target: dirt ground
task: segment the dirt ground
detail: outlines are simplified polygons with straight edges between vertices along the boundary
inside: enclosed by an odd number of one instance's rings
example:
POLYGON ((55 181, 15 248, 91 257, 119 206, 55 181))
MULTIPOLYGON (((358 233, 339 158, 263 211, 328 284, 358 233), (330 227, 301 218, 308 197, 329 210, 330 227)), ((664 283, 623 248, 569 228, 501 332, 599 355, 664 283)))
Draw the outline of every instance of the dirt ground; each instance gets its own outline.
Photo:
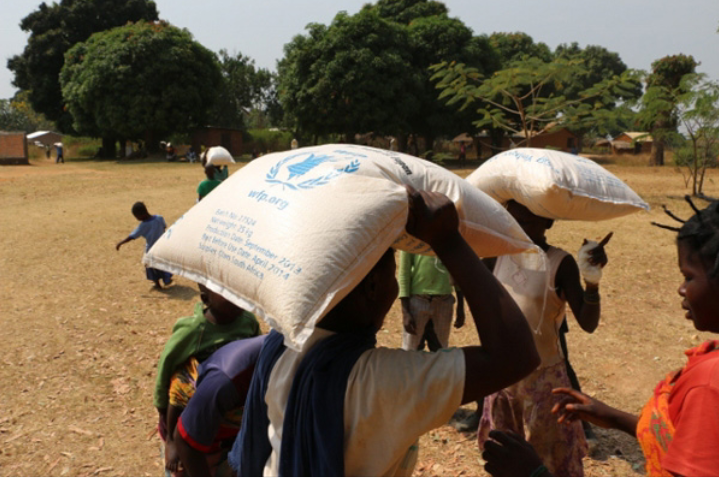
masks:
MULTIPOLYGON (((181 277, 167 290, 153 291, 140 263, 145 241, 134 241, 116 252, 113 246, 137 225, 129 210, 134 201, 144 200, 152 214, 162 214, 169 225, 195 203, 195 189, 203 175, 200 166, 180 163, 72 161, 60 166, 42 158, 27 166, 0 167, 0 298, 3 351, 0 361, 0 475, 32 476, 97 475, 162 476, 160 446, 151 396, 157 358, 176 318, 190 314, 199 296, 195 285, 181 277)), ((652 211, 600 223, 558 223, 549 233, 549 242, 575 253, 584 238, 598 239, 611 230, 615 234, 607 249, 610 260, 602 282, 602 320, 594 335, 585 334, 570 318, 569 354, 585 391, 626 411, 638 412, 660 378, 683 363, 683 350, 710 337, 696 332, 684 318, 676 291, 679 281, 673 233, 651 226, 649 221, 672 222, 660 209, 663 203, 685 218, 691 211, 681 198, 687 191, 678 169, 605 165, 634 189, 652 206, 652 211)), ((474 434, 459 434, 447 425, 422 437, 417 476, 468 476, 484 474, 474 434)), ((641 454, 633 439, 620 433, 598 430, 599 446, 585 462, 587 476, 634 476, 643 474, 641 454)), ((380 344, 399 347, 401 323, 397 304, 379 335, 380 344)), ((470 319, 464 328, 452 333, 452 345, 477 343, 476 331, 470 319)), ((705 193, 719 196, 718 173, 711 170, 705 193)))

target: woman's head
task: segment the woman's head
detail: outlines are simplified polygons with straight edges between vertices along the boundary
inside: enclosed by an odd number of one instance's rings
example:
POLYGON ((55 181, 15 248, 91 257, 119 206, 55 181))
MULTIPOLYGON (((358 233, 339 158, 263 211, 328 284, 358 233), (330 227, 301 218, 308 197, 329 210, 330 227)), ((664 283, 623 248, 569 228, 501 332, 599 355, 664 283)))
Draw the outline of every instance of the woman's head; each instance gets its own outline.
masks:
POLYGON ((687 312, 686 317, 694 322, 694 326, 699 330, 719 333, 719 201, 712 202, 706 209, 699 210, 688 200, 696 214, 684 223, 678 231, 677 242, 679 263, 679 267, 685 279, 677 291, 682 298, 682 306, 687 312))

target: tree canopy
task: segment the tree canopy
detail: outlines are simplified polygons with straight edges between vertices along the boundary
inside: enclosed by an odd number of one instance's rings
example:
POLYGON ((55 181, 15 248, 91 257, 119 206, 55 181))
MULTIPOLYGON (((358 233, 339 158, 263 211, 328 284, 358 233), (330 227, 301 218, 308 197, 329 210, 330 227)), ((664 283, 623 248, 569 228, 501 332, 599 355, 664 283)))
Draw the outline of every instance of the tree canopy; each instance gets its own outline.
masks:
POLYGON ((309 24, 307 36, 297 35, 285 48, 285 57, 278 63, 280 97, 284 108, 301 134, 320 136, 332 133, 342 133, 347 141, 353 141, 355 132, 393 133, 407 129, 406 119, 414 107, 414 99, 404 93, 415 89, 410 63, 409 40, 406 30, 400 25, 382 18, 376 12, 366 9, 353 16, 340 12, 330 25, 309 24))
POLYGON ((497 71, 489 78, 484 78, 476 69, 460 63, 441 63, 432 67, 436 72, 432 79, 437 80, 437 88, 441 89, 440 98, 447 98, 448 104, 461 104, 462 109, 474 104, 480 118, 474 123, 480 128, 490 126, 515 134, 521 133, 528 146, 533 135, 568 124, 577 125, 587 121, 595 111, 603 110, 605 105, 618 95, 625 95, 635 82, 634 72, 628 71, 621 75, 604 80, 578 93, 575 99, 568 98, 562 94, 562 86, 586 71, 581 61, 560 59, 546 63, 536 56, 510 62, 509 67, 497 71))
MULTIPOLYGON (((652 104, 667 101, 676 106, 677 119, 682 126, 687 138, 677 133, 675 142, 679 147, 675 153, 675 163, 681 166, 685 166, 688 173, 686 177, 688 182, 692 182, 692 195, 698 195, 702 193, 706 170, 708 166, 716 167, 719 154, 719 84, 707 80, 706 75, 689 73, 683 76, 680 82, 680 87, 672 90, 675 96, 671 98, 661 97, 647 103, 652 104)), ((654 90, 647 93, 649 95, 656 94, 654 90)))
POLYGON ((62 132, 71 132, 72 118, 64 107, 61 90, 59 76, 64 63, 64 55, 76 43, 85 41, 94 33, 141 20, 154 21, 159 18, 155 3, 149 0, 62 0, 50 5, 43 2, 37 9, 21 20, 20 28, 30 34, 27 44, 22 54, 14 56, 8 60, 7 66, 15 75, 13 84, 21 90, 29 92, 29 101, 34 109, 56 123, 62 132))
POLYGON ((216 126, 242 129, 246 127, 244 118, 254 111, 265 112, 273 100, 274 90, 273 75, 267 69, 256 68, 253 60, 239 53, 231 55, 223 48, 218 55, 222 81, 217 93, 218 98, 215 107, 211 113, 209 121, 216 126))
POLYGON ((28 92, 21 91, 16 94, 12 100, 0 99, 0 130, 11 131, 22 131, 29 133, 39 130, 53 130, 54 126, 52 122, 48 121, 43 115, 38 113, 33 110, 27 98, 28 92))
POLYGON ((316 135, 340 133, 349 141, 356 132, 371 132, 400 136, 400 149, 408 134, 423 136, 430 149, 435 135, 456 134, 467 129, 472 124, 469 116, 457 113, 439 101, 430 78, 429 65, 447 58, 472 64, 488 75, 499 66, 499 60, 486 37, 477 37, 460 20, 448 17, 446 5, 432 0, 380 0, 374 4, 367 4, 356 16, 341 12, 329 26, 313 24, 308 27, 308 35, 296 37, 285 49, 285 58, 279 63, 280 95, 285 111, 294 118, 300 130, 316 135))
POLYGON ((190 33, 163 22, 152 23, 139 22, 92 35, 86 42, 76 44, 66 55, 66 61, 61 73, 62 92, 68 108, 74 119, 74 127, 84 134, 121 139, 146 139, 153 142, 162 135, 177 132, 187 132, 193 127, 204 124, 215 99, 215 91, 220 83, 220 73, 215 54, 194 41, 190 33))
POLYGON ((653 140, 650 164, 657 165, 664 165, 664 155, 665 143, 677 129, 678 124, 676 99, 684 92, 685 85, 681 81, 685 75, 695 73, 695 69, 698 64, 692 56, 680 54, 661 58, 652 63, 652 71, 646 79, 647 89, 642 99, 642 108, 639 115, 640 124, 651 132, 653 140))

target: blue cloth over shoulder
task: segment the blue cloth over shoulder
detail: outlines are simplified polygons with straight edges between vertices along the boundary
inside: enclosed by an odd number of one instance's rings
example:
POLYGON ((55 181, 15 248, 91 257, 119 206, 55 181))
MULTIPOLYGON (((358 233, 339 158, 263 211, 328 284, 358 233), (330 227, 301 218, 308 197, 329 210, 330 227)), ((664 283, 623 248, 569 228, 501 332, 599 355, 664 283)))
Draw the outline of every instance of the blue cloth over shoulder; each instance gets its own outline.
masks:
MULTIPOLYGON (((362 334, 335 334, 317 343, 307 354, 298 367, 288 399, 283 426, 279 472, 280 476, 344 476, 344 400, 349 374, 362 353, 376 346, 376 338, 373 332, 362 334)), ((276 362, 285 350, 282 334, 272 331, 265 341, 255 370, 245 406, 241 430, 228 458, 231 465, 241 476, 262 476, 265 465, 272 451, 268 436, 269 421, 265 399, 270 375, 276 362)))

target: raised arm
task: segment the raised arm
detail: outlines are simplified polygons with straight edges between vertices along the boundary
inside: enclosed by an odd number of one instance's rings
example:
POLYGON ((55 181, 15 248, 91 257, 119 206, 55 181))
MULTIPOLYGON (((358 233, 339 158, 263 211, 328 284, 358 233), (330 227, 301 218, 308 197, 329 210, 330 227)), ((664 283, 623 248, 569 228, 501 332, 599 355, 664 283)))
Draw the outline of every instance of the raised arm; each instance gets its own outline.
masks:
POLYGON ((567 301, 573 313, 582 329, 590 334, 597 328, 601 314, 601 307, 599 297, 599 284, 586 283, 586 290, 582 287, 579 270, 576 261, 571 255, 567 255, 562 261, 557 271, 555 282, 559 292, 567 301))
POLYGON ((601 310, 599 290, 599 283, 602 273, 602 268, 609 262, 604 247, 613 236, 610 232, 600 243, 591 243, 586 240, 579 252, 580 266, 571 255, 566 256, 558 268, 555 283, 559 292, 568 302, 576 319, 584 331, 591 333, 597 328, 601 314, 601 310), (582 269, 586 288, 585 290, 581 284, 580 269, 582 269))
POLYGON ((465 241, 458 231, 458 216, 453 203, 445 195, 410 190, 410 215, 407 226, 407 232, 430 244, 463 293, 474 320, 482 346, 464 347, 466 368, 465 386, 462 403, 472 402, 517 382, 536 368, 540 362, 530 328, 523 314, 514 301, 465 241))

